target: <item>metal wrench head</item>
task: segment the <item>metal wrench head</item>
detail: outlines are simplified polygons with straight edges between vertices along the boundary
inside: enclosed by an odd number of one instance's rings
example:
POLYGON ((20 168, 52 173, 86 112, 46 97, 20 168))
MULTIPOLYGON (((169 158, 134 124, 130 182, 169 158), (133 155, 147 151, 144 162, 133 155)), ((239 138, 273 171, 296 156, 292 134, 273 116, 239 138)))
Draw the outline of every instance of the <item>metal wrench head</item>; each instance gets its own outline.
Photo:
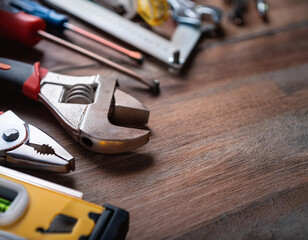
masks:
POLYGON ((139 147, 148 142, 150 134, 149 130, 140 129, 141 125, 147 123, 149 115, 149 110, 137 100, 122 91, 115 89, 116 79, 104 78, 98 75, 94 76, 76 77, 62 75, 49 72, 41 82, 40 101, 46 105, 72 137, 84 147, 92 151, 102 153, 117 153, 129 151, 139 147), (138 128, 127 127, 126 125, 138 125, 138 128), (115 124, 122 124, 120 126, 115 124))

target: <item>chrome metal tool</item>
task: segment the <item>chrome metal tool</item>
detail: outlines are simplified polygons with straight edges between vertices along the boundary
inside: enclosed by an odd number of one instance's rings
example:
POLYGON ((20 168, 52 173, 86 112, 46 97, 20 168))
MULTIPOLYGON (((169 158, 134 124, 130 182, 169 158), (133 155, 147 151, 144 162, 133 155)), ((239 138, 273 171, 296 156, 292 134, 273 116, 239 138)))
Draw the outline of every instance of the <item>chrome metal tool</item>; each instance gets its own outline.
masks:
POLYGON ((266 4, 266 0, 255 0, 257 9, 259 14, 264 20, 265 21, 269 20, 268 19, 268 10, 269 8, 267 2, 266 4))
POLYGON ((189 0, 167 0, 170 5, 172 9, 172 15, 174 20, 179 23, 192 25, 196 27, 201 29, 201 31, 207 30, 208 28, 206 23, 206 27, 203 27, 204 24, 202 18, 203 15, 207 15, 211 17, 212 22, 216 25, 220 24, 222 19, 223 13, 219 8, 211 6, 205 5, 198 5, 195 3, 189 0))
MULTIPOLYGON (((244 20, 244 14, 247 8, 248 2, 248 0, 224 0, 225 3, 231 5, 232 9, 229 14, 229 19, 235 24, 241 26, 239 25, 244 25, 245 21, 244 20)), ((265 21, 269 20, 268 19, 268 10, 269 8, 267 2, 266 4, 266 0, 254 0, 259 14, 263 19, 265 21)))
POLYGON ((75 169, 75 162, 73 157, 59 144, 55 140, 45 133, 32 125, 26 123, 11 111, 8 111, 0 115, 0 161, 3 165, 17 167, 46 170, 60 172, 68 172, 75 169))
MULTIPOLYGON (((173 68, 181 70, 204 31, 198 27, 186 24, 180 24, 179 23, 170 40, 160 36, 149 30, 121 16, 102 6, 87 0, 68 0, 64 1, 60 0, 43 0, 44 3, 61 9, 75 16, 125 42, 135 47, 167 64, 173 68)), ((206 29, 212 31, 215 26, 209 23, 206 29)))
POLYGON ((116 78, 107 78, 99 75, 78 77, 68 76, 58 74, 50 72, 47 69, 41 68, 39 62, 31 65, 8 59, 0 58, 0 62, 2 66, 0 69, 0 83, 1 87, 10 87, 21 92, 26 96, 42 103, 49 109, 73 139, 89 150, 101 153, 117 153, 129 151, 139 147, 143 145, 149 141, 150 130, 139 129, 147 123, 150 111, 141 103, 131 96, 115 88, 116 84, 116 78), (128 125, 133 127, 125 127, 128 125))

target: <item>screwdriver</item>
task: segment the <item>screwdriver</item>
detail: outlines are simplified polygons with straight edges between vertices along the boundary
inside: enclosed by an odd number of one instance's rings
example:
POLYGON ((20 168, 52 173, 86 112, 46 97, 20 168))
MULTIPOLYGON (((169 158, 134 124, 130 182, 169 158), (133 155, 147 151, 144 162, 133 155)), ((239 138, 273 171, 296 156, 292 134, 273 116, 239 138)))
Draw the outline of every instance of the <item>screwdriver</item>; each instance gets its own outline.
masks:
POLYGON ((126 75, 147 86, 151 90, 155 92, 159 92, 159 81, 153 79, 151 84, 143 77, 137 73, 131 70, 109 60, 85 49, 64 40, 46 32, 45 29, 45 23, 42 19, 32 15, 27 14, 23 12, 19 12, 15 13, 4 11, 0 9, 0 36, 2 36, 16 41, 29 46, 33 46, 39 42, 43 38, 49 40, 73 50, 107 65, 120 72, 126 75))
POLYGON ((9 5, 19 10, 38 17, 43 19, 47 25, 47 28, 55 29, 60 33, 64 31, 65 29, 70 30, 87 38, 91 39, 104 45, 135 60, 139 63, 142 63, 143 59, 143 55, 139 52, 129 50, 105 39, 89 32, 70 23, 67 16, 59 13, 40 4, 36 2, 29 0, 6 0, 9 5))

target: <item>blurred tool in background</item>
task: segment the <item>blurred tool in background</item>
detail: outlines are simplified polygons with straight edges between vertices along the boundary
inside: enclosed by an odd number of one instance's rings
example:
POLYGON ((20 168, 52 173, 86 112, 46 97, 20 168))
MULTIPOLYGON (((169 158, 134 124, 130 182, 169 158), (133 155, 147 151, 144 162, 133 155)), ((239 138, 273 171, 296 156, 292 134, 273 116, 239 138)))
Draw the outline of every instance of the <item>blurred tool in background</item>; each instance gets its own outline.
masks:
POLYGON ((130 19, 134 18, 137 14, 137 1, 135 0, 89 0, 105 7, 117 13, 126 18, 130 19))
POLYGON ((58 13, 57 12, 39 4, 36 2, 29 0, 5 0, 6 3, 16 9, 16 11, 23 11, 29 14, 34 15, 44 20, 47 26, 47 31, 56 31, 60 33, 67 29, 100 43, 129 57, 137 62, 142 63, 143 57, 141 53, 139 52, 129 50, 96 35, 89 32, 70 23, 68 17, 65 15, 58 13))
MULTIPOLYGON (((206 32, 214 32, 220 24, 215 24, 213 18, 211 21, 203 20, 201 26, 199 26, 183 23, 178 24, 170 39, 161 36, 152 31, 141 26, 121 16, 106 8, 91 1, 81 0, 68 0, 64 1, 60 0, 43 0, 43 2, 53 7, 61 9, 86 22, 135 47, 167 64, 173 68, 178 70, 182 69, 201 36, 206 32)), ((215 16, 220 16, 220 14, 216 13, 216 9, 212 9, 212 10, 198 15, 208 16, 212 19, 215 13, 215 16)), ((186 11, 185 7, 182 11, 186 11)), ((220 19, 219 17, 215 19, 220 19)))
POLYGON ((143 20, 151 26, 155 26, 163 24, 169 17, 169 8, 167 0, 90 0, 105 7, 121 15, 126 18, 131 19, 135 17, 139 14, 143 20))
POLYGON ((266 0, 255 0, 257 9, 259 14, 264 20, 264 21, 268 21, 268 10, 269 8, 267 2, 266 4, 266 0))
POLYGON ((39 42, 43 38, 47 39, 84 55, 100 62, 130 77, 148 87, 151 91, 158 92, 159 90, 159 82, 156 80, 147 80, 142 76, 135 72, 118 64, 96 54, 78 46, 64 40, 46 32, 45 29, 45 23, 42 19, 32 15, 27 14, 21 11, 19 12, 11 12, 0 10, 0 36, 2 36, 19 42, 26 45, 33 46, 39 42))
MULTIPOLYGON (((245 12, 247 8, 248 2, 248 0, 224 0, 225 3, 229 5, 231 5, 232 9, 229 14, 229 19, 235 24, 240 26, 245 24, 244 15, 245 12)), ((259 14, 263 19, 265 22, 268 21, 268 6, 265 0, 254 0, 256 5, 257 10, 259 14)))
POLYGON ((155 26, 160 25, 166 22, 166 21, 169 17, 168 10, 169 10, 169 6, 167 2, 167 0, 137 0, 137 11, 140 16, 151 26, 155 26))
POLYGON ((135 15, 138 13, 150 26, 155 26, 163 24, 169 17, 168 11, 169 7, 168 3, 169 3, 172 11, 173 19, 179 23, 190 24, 194 25, 198 27, 202 25, 202 15, 208 14, 212 16, 213 21, 215 24, 219 24, 221 20, 222 14, 221 10, 212 6, 202 5, 198 5, 192 1, 188 0, 119 0, 115 1, 109 0, 97 0, 93 2, 99 3, 111 9, 119 8, 124 9, 134 9, 135 15))
POLYGON ((219 8, 211 6, 205 5, 198 5, 193 2, 189 0, 168 0, 169 3, 172 9, 172 15, 174 20, 179 23, 183 24, 187 24, 197 28, 201 28, 201 31, 205 31, 204 32, 208 30, 208 28, 203 26, 203 16, 207 15, 210 16, 210 20, 217 26, 219 26, 221 22, 223 14, 223 13, 219 8))

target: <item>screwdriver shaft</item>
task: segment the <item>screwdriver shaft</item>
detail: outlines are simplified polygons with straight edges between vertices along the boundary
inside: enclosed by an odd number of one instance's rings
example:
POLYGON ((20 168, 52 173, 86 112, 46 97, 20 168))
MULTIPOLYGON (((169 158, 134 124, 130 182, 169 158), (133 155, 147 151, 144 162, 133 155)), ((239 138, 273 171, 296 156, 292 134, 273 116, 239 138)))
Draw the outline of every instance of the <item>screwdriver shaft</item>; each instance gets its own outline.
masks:
POLYGON ((152 89, 157 87, 153 86, 145 80, 142 76, 135 72, 131 70, 109 60, 94 53, 76 45, 50 34, 44 31, 40 30, 38 30, 37 34, 42 37, 63 46, 80 53, 86 56, 96 60, 102 63, 107 65, 112 68, 126 75, 147 86, 151 89, 152 89))
POLYGON ((135 51, 132 51, 120 46, 105 39, 89 32, 72 24, 68 22, 65 22, 63 25, 65 28, 81 35, 87 38, 91 39, 117 51, 118 52, 123 54, 126 55, 134 60, 135 60, 140 63, 142 63, 143 59, 143 55, 139 52, 135 51))

